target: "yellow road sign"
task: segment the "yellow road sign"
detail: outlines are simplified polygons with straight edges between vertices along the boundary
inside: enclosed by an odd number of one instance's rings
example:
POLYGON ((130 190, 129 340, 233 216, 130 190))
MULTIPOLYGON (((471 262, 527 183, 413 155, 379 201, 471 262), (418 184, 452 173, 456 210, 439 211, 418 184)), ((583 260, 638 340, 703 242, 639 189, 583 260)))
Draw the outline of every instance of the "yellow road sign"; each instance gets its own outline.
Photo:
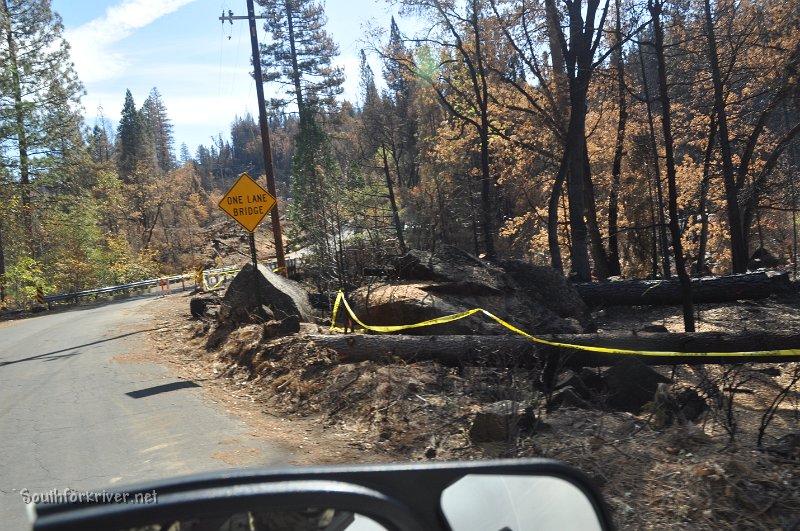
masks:
POLYGON ((246 173, 242 173, 234 184, 217 205, 247 230, 252 233, 277 202, 276 198, 254 180, 246 173))

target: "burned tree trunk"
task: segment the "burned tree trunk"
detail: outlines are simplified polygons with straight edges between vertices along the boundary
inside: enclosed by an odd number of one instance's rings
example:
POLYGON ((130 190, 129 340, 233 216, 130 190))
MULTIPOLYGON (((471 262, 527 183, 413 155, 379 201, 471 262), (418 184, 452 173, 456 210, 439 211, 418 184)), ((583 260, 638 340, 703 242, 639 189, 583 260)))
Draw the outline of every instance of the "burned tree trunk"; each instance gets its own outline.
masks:
MULTIPOLYGON (((682 301, 682 290, 678 280, 630 280, 600 283, 579 283, 574 285, 584 302, 590 306, 647 305, 680 305, 682 301)), ((693 299, 694 303, 709 303, 728 302, 738 300, 754 300, 766 298, 775 293, 785 292, 791 289, 788 274, 769 271, 717 277, 696 278, 691 280, 693 299)))
POLYGON ((541 344, 521 336, 469 336, 461 335, 439 336, 375 335, 313 335, 309 336, 318 346, 335 350, 341 363, 354 363, 364 361, 396 361, 411 362, 433 360, 447 366, 481 365, 508 367, 536 367, 549 355, 563 356, 564 367, 610 366, 625 358, 634 357, 649 365, 750 363, 774 363, 800 361, 800 355, 787 356, 771 355, 744 357, 725 354, 735 352, 750 352, 787 349, 800 349, 800 333, 785 334, 757 333, 730 335, 718 333, 667 333, 647 334, 617 333, 613 334, 581 334, 540 336, 545 340, 565 344, 583 345, 623 350, 670 352, 676 355, 660 356, 593 352, 541 344))
POLYGON ((666 68, 664 33, 660 17, 663 7, 663 2, 650 0, 648 6, 652 17, 652 21, 655 38, 655 48, 658 68, 659 92, 662 114, 662 129, 664 142, 666 173, 667 173, 669 222, 676 271, 679 279, 682 295, 681 300, 683 311, 684 328, 686 332, 695 332, 695 324, 692 287, 691 280, 686 268, 679 224, 678 197, 673 136, 671 122, 671 100, 669 96, 666 68))

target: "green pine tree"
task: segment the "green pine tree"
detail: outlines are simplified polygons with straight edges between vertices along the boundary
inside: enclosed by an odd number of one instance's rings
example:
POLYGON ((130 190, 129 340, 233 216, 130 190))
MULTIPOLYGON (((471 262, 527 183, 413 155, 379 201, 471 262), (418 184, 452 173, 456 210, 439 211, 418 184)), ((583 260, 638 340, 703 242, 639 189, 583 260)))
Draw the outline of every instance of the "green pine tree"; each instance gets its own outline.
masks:
POLYGON ((177 167, 174 155, 174 148, 173 127, 167 115, 167 110, 159 91, 154 86, 142 107, 141 112, 150 138, 152 142, 159 170, 164 174, 177 167))
POLYGON ((0 301, 6 298, 6 267, 21 272, 20 264, 29 264, 35 268, 43 245, 42 239, 37 234, 37 202, 44 189, 44 179, 58 160, 62 160, 74 148, 80 149, 82 120, 77 111, 83 90, 69 56, 69 46, 62 36, 63 26, 60 17, 52 11, 49 0, 0 0, 0 113, 0 197, 4 205, 0 212, 0 301))
POLYGON ((12 180, 18 183, 23 226, 30 252, 34 254, 33 183, 46 171, 50 156, 60 156, 66 139, 78 139, 82 120, 77 111, 83 90, 69 56, 69 44, 62 38, 63 25, 59 16, 52 11, 49 0, 0 0, 0 77, 0 160, 3 166, 10 169, 12 180))
POLYGON ((324 29, 327 21, 323 6, 310 0, 284 0, 280 2, 270 2, 259 0, 259 4, 266 9, 266 28, 271 34, 271 43, 261 46, 261 58, 265 82, 278 82, 286 87, 288 99, 273 100, 273 106, 282 108, 294 101, 302 120, 308 110, 309 114, 335 106, 335 97, 341 94, 344 75, 340 67, 333 66, 332 62, 339 52, 338 47, 324 29))
POLYGON ((117 130, 117 170, 124 183, 132 181, 138 165, 144 159, 148 147, 147 128, 142 115, 137 109, 131 91, 127 90, 119 124, 117 130))

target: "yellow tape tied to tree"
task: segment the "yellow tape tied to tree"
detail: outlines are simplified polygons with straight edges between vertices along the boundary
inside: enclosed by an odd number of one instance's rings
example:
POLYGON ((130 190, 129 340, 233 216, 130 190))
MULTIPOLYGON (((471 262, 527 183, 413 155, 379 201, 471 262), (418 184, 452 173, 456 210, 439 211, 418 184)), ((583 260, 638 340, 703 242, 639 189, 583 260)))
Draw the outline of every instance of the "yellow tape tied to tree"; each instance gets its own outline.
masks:
POLYGON ((743 352, 690 352, 650 351, 623 349, 564 343, 551 341, 535 337, 516 327, 482 308, 476 308, 455 314, 408 325, 373 326, 363 323, 355 314, 349 305, 342 291, 340 289, 334 304, 330 330, 336 330, 335 324, 340 302, 344 306, 353 321, 366 330, 382 333, 388 333, 440 324, 444 324, 465 318, 477 313, 481 313, 513 332, 538 343, 556 347, 601 353, 613 354, 668 357, 673 356, 686 356, 706 357, 715 356, 748 357, 791 356, 800 356, 800 349, 787 349, 743 352))

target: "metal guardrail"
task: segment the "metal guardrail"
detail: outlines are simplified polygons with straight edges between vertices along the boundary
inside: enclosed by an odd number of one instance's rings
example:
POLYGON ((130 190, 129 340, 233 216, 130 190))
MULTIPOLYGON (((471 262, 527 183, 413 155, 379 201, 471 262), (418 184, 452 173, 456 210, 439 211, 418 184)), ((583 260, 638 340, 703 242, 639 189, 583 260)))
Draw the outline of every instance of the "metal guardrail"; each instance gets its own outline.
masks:
MULTIPOLYGON (((77 300, 81 298, 115 293, 160 286, 162 282, 175 283, 187 278, 192 279, 194 275, 191 272, 186 274, 155 278, 126 284, 105 287, 64 294, 50 295, 44 297, 45 302, 49 304, 55 302, 59 302, 67 300, 77 300)), ((211 275, 223 273, 227 273, 238 270, 239 266, 231 266, 231 267, 203 270, 204 275, 211 275)))
MULTIPOLYGON (((132 290, 151 288, 160 286, 164 283, 170 283, 180 282, 181 280, 194 278, 194 273, 184 273, 186 274, 162 277, 145 280, 114 286, 109 286, 76 292, 44 296, 44 302, 49 305, 52 303, 72 300, 76 301, 82 298, 94 296, 105 295, 121 292, 128 292, 132 290)), ((203 271, 204 277, 230 273, 239 270, 240 266, 231 266, 222 268, 208 269, 203 271)), ((287 262, 287 271, 290 277, 294 276, 303 260, 297 259, 289 259, 287 262)), ((273 269, 277 267, 277 262, 273 261, 268 263, 269 268, 273 269)))

